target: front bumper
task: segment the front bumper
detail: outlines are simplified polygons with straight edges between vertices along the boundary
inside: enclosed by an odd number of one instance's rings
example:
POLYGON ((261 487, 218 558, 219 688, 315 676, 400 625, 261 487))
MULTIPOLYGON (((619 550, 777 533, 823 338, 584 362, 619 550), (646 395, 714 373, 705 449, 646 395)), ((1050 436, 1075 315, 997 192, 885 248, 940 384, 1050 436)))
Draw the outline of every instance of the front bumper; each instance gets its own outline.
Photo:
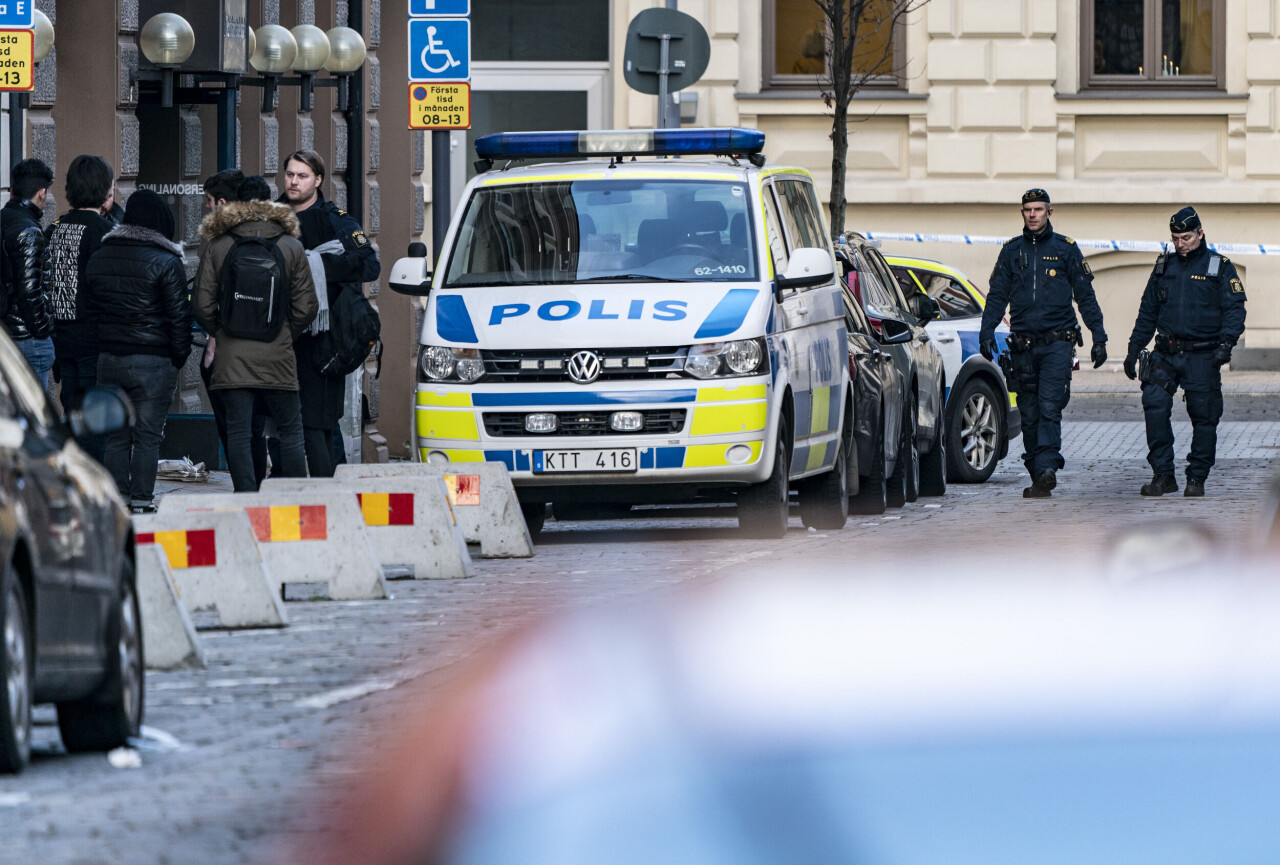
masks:
POLYGON ((751 484, 765 480, 771 467, 773 418, 768 417, 772 386, 767 375, 710 382, 678 380, 600 382, 591 386, 418 383, 416 399, 415 426, 419 458, 424 462, 500 462, 506 465, 516 486, 650 485, 663 484, 751 484), (519 414, 667 410, 684 410, 685 414, 679 430, 656 433, 610 433, 598 435, 532 434, 492 434, 486 427, 486 413, 519 414), (636 448, 637 469, 626 472, 539 472, 539 452, 604 449, 608 448, 636 448))

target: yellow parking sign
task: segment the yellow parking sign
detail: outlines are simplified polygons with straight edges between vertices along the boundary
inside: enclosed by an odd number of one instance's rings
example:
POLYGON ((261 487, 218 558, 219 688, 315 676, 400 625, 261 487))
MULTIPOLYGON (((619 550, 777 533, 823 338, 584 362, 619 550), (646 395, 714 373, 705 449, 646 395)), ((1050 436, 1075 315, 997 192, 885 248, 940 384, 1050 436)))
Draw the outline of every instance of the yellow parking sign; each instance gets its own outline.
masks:
POLYGON ((470 112, 470 83, 409 83, 409 129, 467 129, 471 127, 470 112))
POLYGON ((0 30, 0 91, 30 91, 34 89, 34 30, 0 30))

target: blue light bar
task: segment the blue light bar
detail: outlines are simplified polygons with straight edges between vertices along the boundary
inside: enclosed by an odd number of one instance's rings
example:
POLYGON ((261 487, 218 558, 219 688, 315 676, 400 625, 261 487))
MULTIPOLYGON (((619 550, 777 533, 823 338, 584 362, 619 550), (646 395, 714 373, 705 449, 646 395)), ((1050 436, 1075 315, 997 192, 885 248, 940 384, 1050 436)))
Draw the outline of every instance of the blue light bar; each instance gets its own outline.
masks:
POLYGON ((561 157, 668 155, 749 155, 763 151, 765 135, 762 131, 742 128, 705 128, 699 129, 615 130, 595 131, 521 132, 497 133, 478 137, 475 143, 477 156, 489 160, 561 157))

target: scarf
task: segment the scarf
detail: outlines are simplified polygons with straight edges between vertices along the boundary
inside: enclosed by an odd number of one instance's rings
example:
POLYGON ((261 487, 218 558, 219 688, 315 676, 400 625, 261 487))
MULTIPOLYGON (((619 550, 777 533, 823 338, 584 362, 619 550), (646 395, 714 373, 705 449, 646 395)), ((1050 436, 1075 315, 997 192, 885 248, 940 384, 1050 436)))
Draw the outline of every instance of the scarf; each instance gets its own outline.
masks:
POLYGON ((319 310, 315 319, 308 327, 308 334, 313 335, 330 330, 329 303, 326 278, 322 258, 322 254, 341 254, 345 251, 340 240, 329 240, 314 249, 305 251, 315 287, 319 310))

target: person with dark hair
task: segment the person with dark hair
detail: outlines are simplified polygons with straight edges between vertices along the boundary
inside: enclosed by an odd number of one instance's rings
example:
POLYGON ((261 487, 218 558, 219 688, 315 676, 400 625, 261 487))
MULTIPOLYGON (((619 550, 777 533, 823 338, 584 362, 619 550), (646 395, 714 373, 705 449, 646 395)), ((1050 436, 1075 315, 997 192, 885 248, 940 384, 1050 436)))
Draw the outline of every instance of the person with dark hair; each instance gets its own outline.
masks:
POLYGON ((55 376, 61 383, 60 400, 66 412, 77 407, 86 391, 97 383, 98 350, 96 325, 87 319, 81 307, 80 290, 87 261, 101 246, 103 237, 114 227, 100 212, 111 192, 114 178, 110 165, 99 156, 81 155, 72 160, 65 185, 72 208, 47 228, 43 281, 51 302, 54 322, 55 376))
POLYGON ((238 201, 270 201, 272 194, 271 185, 261 175, 252 175, 244 178, 238 189, 238 201))
POLYGON ((53 343, 50 339, 52 324, 48 297, 43 285, 42 260, 46 242, 40 224, 54 172, 40 159, 25 159, 13 167, 11 174, 11 197, 0 211, 0 261, 2 265, 0 309, 3 313, 3 324, 26 358, 43 387, 48 387, 48 377, 54 361, 53 343))
POLYGON ((223 170, 212 175, 204 182, 204 208, 207 214, 224 205, 239 200, 239 187, 245 177, 241 170, 232 168, 223 170))
POLYGON ((199 266, 193 307, 197 321, 218 343, 211 370, 211 391, 220 394, 226 414, 227 461, 236 492, 257 490, 251 447, 254 404, 262 404, 275 421, 282 445, 281 474, 286 477, 306 477, 306 463, 293 341, 315 317, 317 308, 314 285, 298 235, 298 220, 288 208, 270 201, 257 200, 224 204, 205 217, 200 234, 209 241, 199 266), (231 266, 232 250, 240 245, 247 251, 255 241, 272 249, 289 281, 284 300, 285 317, 278 331, 270 339, 228 334, 222 304, 224 265, 231 266))
MULTIPOLYGON (((225 205, 239 200, 239 187, 245 177, 240 169, 226 169, 210 176, 204 183, 204 210, 207 216, 225 205)), ((218 434, 224 453, 228 451, 225 411, 220 394, 212 389, 212 366, 216 353, 216 339, 209 333, 201 349, 200 374, 208 395, 218 434)), ((255 456, 255 465, 261 465, 261 470, 256 473, 259 481, 264 477, 266 460, 265 454, 259 459, 255 456)), ((202 245, 201 254, 203 258, 204 249, 202 245)))
POLYGON ((341 291, 363 292, 363 283, 377 280, 381 262, 358 221, 325 199, 321 188, 325 178, 325 165, 319 154, 309 150, 298 150, 285 159, 285 192, 281 199, 290 205, 298 216, 303 244, 308 251, 321 310, 308 332, 295 341, 308 466, 312 477, 332 477, 334 470, 333 439, 344 410, 344 378, 321 375, 314 362, 314 335, 329 328, 329 313, 341 291))
POLYGON ((171 209, 159 194, 145 189, 134 192, 128 200, 122 225, 112 228, 86 266, 82 290, 82 304, 86 319, 95 324, 100 351, 97 382, 119 386, 132 400, 136 418, 134 427, 111 434, 106 440, 103 461, 134 513, 154 512, 153 499, 159 452, 167 411, 192 343, 192 313, 181 246, 172 240, 176 225, 171 209))

